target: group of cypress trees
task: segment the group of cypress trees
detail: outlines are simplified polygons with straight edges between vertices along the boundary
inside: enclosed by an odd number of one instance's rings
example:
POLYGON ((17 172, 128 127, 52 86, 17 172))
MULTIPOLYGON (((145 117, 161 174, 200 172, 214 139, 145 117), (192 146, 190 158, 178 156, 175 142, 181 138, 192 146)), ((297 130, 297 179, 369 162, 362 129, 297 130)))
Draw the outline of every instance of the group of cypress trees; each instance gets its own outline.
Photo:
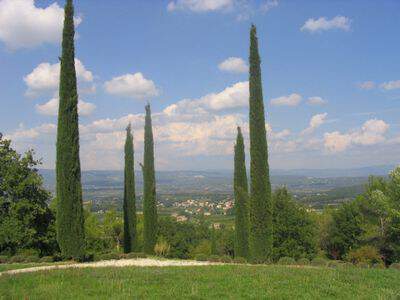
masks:
POLYGON ((271 258, 273 239, 272 216, 272 203, 271 186, 269 172, 267 138, 265 124, 265 119, 262 86, 260 60, 256 28, 253 24, 250 31, 249 79, 249 121, 250 143, 250 195, 248 195, 247 190, 248 185, 246 172, 244 147, 242 134, 239 127, 235 149, 234 174, 234 189, 236 218, 235 235, 235 255, 249 258, 254 262, 263 262, 267 261, 271 258))
MULTIPOLYGON (((83 259, 85 254, 85 240, 80 161, 79 154, 79 131, 77 83, 75 65, 74 34, 75 36, 73 0, 67 0, 65 7, 65 13, 63 33, 59 93, 59 109, 58 116, 56 166, 57 221, 57 239, 62 255, 67 258, 83 259)), ((154 149, 150 105, 146 105, 144 156, 143 172, 144 184, 143 202, 144 212, 144 252, 153 253, 157 238, 157 214, 155 180, 154 159, 154 149)), ((123 209, 124 213, 124 252, 128 253, 137 249, 136 214, 133 135, 130 124, 127 129, 125 148, 124 195, 123 209)))

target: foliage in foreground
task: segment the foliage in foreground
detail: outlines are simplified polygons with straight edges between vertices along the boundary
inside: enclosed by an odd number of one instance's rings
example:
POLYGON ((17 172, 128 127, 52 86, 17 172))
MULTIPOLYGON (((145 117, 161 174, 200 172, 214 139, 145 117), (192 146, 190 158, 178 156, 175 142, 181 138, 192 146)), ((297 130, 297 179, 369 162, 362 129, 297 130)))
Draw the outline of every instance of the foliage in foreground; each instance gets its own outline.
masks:
POLYGON ((206 299, 237 298, 246 298, 259 299, 264 298, 295 299, 325 299, 329 298, 346 299, 387 299, 396 297, 400 292, 398 282, 399 270, 362 269, 356 268, 296 268, 275 265, 261 266, 226 265, 224 266, 185 267, 146 268, 118 268, 74 269, 0 277, 0 297, 17 299, 34 298, 58 299, 63 298, 74 299, 88 297, 111 299, 116 295, 120 298, 138 298, 142 299, 155 298, 179 299, 196 298, 206 299), (68 289, 61 287, 68 281, 68 289))

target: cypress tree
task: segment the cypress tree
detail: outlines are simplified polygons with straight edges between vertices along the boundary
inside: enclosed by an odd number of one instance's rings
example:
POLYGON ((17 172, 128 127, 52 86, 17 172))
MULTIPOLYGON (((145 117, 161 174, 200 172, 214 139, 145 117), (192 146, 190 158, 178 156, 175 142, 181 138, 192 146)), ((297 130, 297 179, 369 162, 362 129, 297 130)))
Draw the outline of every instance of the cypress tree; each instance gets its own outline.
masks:
POLYGON ((81 171, 80 169, 79 146, 78 105, 77 87, 75 65, 74 59, 75 55, 74 44, 74 36, 75 32, 73 19, 74 11, 72 0, 68 0, 65 6, 65 13, 63 33, 59 91, 59 105, 58 116, 56 166, 57 219, 57 240, 63 256, 69 258, 82 258, 85 251, 84 220, 82 202, 81 171))
POLYGON ((250 251, 250 258, 255 262, 263 262, 269 260, 271 256, 273 240, 272 215, 272 200, 270 179, 269 175, 268 152, 263 99, 260 60, 258 49, 258 41, 256 32, 256 28, 253 24, 250 32, 249 81, 249 105, 250 109, 249 116, 250 142, 250 154, 251 158, 250 167, 250 231, 249 239, 250 251))
POLYGON ((135 250, 136 244, 136 210, 135 189, 134 166, 134 157, 133 138, 131 130, 131 125, 129 124, 126 130, 125 153, 125 159, 124 182, 124 199, 123 203, 124 221, 124 252, 129 253, 135 250))
POLYGON ((152 127, 150 104, 145 106, 146 113, 145 117, 144 140, 144 161, 142 166, 143 172, 143 207, 144 227, 143 231, 144 247, 144 252, 150 254, 154 253, 154 247, 157 240, 157 217, 156 194, 155 172, 154 163, 154 145, 152 127))
POLYGON ((245 151, 243 137, 240 126, 236 129, 238 130, 236 142, 234 149, 234 186, 235 208, 235 256, 248 258, 248 217, 249 219, 248 210, 248 185, 245 161, 245 151))

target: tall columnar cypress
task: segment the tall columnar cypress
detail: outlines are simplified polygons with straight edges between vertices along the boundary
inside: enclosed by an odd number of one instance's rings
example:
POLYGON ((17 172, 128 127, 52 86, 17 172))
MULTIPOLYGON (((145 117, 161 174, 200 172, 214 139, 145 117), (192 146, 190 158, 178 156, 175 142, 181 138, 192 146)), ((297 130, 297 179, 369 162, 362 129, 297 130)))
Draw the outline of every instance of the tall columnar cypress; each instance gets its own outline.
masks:
POLYGON ((248 245, 248 224, 249 220, 248 209, 248 185, 245 161, 245 151, 243 137, 240 126, 238 130, 236 142, 234 149, 234 186, 235 208, 235 257, 243 257, 247 258, 249 250, 248 245))
POLYGON ((79 147, 78 104, 78 98, 75 65, 74 59, 75 55, 74 44, 74 12, 72 0, 67 0, 65 7, 65 13, 62 46, 61 67, 60 75, 59 94, 58 126, 57 131, 56 175, 57 209, 57 240, 63 256, 70 258, 80 258, 84 255, 85 249, 84 222, 82 202, 81 172, 80 168, 79 147))
POLYGON ((258 49, 258 41, 256 32, 256 28, 253 24, 250 31, 249 82, 249 103, 250 111, 249 115, 250 143, 250 154, 251 158, 250 169, 250 233, 249 237, 250 253, 251 259, 256 262, 260 262, 269 260, 271 256, 273 240, 272 215, 272 200, 270 179, 269 175, 268 152, 263 99, 260 60, 258 49))
POLYGON ((144 231, 143 237, 144 241, 144 252, 151 254, 154 252, 154 247, 157 240, 157 216, 156 193, 155 171, 154 162, 154 145, 152 127, 151 114, 150 105, 146 105, 145 110, 146 110, 144 134, 144 161, 142 166, 143 172, 143 203, 144 231))
POLYGON ((125 153, 125 159, 124 182, 124 199, 123 203, 124 221, 124 253, 130 253, 136 249, 136 205, 134 167, 134 157, 133 138, 131 130, 131 126, 130 123, 126 130, 125 153))

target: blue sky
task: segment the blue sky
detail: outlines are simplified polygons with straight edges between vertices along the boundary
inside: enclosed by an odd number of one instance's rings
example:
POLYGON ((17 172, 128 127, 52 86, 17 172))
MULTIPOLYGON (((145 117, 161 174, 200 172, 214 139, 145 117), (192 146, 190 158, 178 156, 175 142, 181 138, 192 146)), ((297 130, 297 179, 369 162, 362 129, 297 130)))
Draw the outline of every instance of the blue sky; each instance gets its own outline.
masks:
MULTIPOLYGON (((76 1, 76 53, 80 95, 81 157, 83 169, 121 169, 125 126, 131 121, 134 129, 136 159, 140 161, 143 145, 143 111, 147 100, 152 104, 158 169, 232 169, 232 151, 237 125, 242 126, 246 138, 248 134, 247 64, 250 23, 257 25, 262 65, 264 96, 269 135, 270 163, 273 168, 338 168, 398 163, 400 139, 400 123, 397 117, 400 112, 400 40, 397 35, 400 24, 400 2, 395 0, 373 1, 198 0, 150 1, 128 0, 102 1, 76 1)), ((32 0, 0 0, 0 84, 2 107, 0 114, 0 131, 12 140, 18 151, 34 148, 46 168, 54 168, 57 97, 58 57, 60 53, 60 36, 64 1, 32 0)))

